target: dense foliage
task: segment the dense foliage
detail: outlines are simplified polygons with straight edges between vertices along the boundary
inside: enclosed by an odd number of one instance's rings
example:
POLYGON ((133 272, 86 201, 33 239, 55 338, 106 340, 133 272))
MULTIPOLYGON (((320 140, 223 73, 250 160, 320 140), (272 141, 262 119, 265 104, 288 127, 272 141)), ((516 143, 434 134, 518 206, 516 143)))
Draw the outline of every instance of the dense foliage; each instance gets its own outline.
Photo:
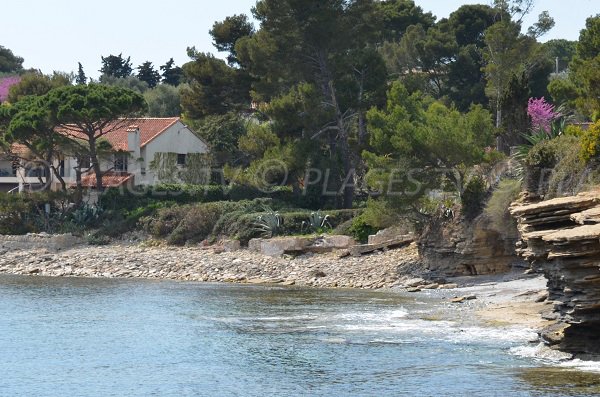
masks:
MULTIPOLYGON (((144 216, 147 230, 178 245, 222 234, 248 238, 262 201, 247 201, 266 198, 302 209, 365 208, 355 220, 343 218, 335 225, 362 240, 369 234, 407 218, 418 224, 460 203, 464 217, 474 217, 483 211, 490 196, 494 207, 503 206, 524 177, 524 187, 552 197, 578 191, 592 179, 599 155, 600 127, 580 128, 569 124, 600 119, 600 16, 589 17, 578 41, 550 40, 542 45, 538 40, 555 25, 551 16, 544 11, 532 26, 522 26, 534 0, 502 0, 462 6, 441 20, 409 0, 258 0, 249 15, 235 14, 213 24, 210 31, 216 51, 225 53, 226 60, 189 47, 188 62, 178 67, 172 58, 156 67, 147 61, 135 67, 124 54, 102 56, 100 83, 89 82, 80 63, 76 76, 57 73, 50 76, 22 69, 23 60, 0 45, 0 88, 0 100, 9 100, 0 109, 0 132, 2 145, 7 153, 12 143, 24 144, 36 158, 48 161, 58 152, 91 157, 96 174, 104 125, 117 118, 141 114, 157 117, 180 116, 211 146, 214 171, 207 186, 158 186, 153 192, 123 193, 128 199, 117 199, 114 192, 105 193, 100 205, 119 219, 113 230, 127 229, 144 216), (56 127, 75 125, 86 132, 86 139, 75 146, 52 133, 56 127), (509 194, 493 194, 498 187, 509 187, 509 194), (518 171, 505 171, 515 164, 518 171)), ((286 233, 299 233, 295 216, 284 210, 280 214, 286 233)))

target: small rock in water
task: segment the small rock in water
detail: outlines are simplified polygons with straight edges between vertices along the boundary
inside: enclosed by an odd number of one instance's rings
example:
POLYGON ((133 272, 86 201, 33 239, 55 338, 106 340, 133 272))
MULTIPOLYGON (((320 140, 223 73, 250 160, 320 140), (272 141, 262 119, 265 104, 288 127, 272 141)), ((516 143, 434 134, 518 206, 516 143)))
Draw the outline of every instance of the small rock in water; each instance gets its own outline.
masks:
POLYGON ((410 289, 409 287, 406 291, 410 293, 413 293, 423 291, 420 288, 416 287, 411 287, 410 289))
POLYGON ((461 303, 470 300, 475 300, 477 296, 473 295, 466 295, 468 296, 456 297, 451 300, 452 303, 461 303))

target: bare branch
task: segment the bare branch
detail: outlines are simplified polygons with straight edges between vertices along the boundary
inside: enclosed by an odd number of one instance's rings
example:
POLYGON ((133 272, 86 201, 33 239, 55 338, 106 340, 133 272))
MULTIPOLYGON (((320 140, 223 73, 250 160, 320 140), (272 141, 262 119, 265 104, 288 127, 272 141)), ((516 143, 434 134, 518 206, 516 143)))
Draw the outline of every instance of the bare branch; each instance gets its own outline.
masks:
POLYGON ((323 133, 329 131, 336 130, 334 131, 339 131, 339 127, 334 125, 335 126, 329 126, 322 129, 316 133, 310 138, 313 139, 314 139, 323 133))

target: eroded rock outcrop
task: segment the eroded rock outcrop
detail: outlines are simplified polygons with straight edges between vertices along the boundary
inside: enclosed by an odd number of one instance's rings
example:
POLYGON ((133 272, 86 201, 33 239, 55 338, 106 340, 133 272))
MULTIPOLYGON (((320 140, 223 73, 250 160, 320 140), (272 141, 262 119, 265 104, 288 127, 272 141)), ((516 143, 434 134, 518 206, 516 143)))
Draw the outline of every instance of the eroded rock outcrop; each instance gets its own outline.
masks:
POLYGON ((444 277, 494 274, 508 273, 516 265, 522 264, 522 260, 515 254, 514 246, 518 239, 516 232, 512 236, 495 229, 488 215, 482 214, 470 222, 463 219, 443 219, 429 223, 419 242, 419 252, 431 273, 444 277))
MULTIPOLYGON (((517 218, 522 240, 518 245, 517 252, 529 261, 535 270, 543 272, 548 281, 549 300, 554 301, 559 321, 565 325, 557 334, 556 327, 550 333, 554 336, 545 340, 563 350, 580 355, 585 354, 600 355, 600 191, 579 194, 576 196, 559 198, 526 205, 514 205, 510 210, 511 214, 517 218)), ((543 336, 550 332, 541 332, 543 336)))

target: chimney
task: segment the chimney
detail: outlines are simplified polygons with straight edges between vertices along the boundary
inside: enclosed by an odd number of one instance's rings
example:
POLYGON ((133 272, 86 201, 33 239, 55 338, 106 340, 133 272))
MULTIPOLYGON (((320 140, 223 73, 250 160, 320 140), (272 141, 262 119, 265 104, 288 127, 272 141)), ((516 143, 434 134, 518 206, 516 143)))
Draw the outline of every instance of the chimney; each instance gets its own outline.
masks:
POLYGON ((140 150, 140 132, 138 126, 132 126, 127 129, 128 137, 128 150, 131 154, 134 160, 136 160, 141 157, 140 150))

